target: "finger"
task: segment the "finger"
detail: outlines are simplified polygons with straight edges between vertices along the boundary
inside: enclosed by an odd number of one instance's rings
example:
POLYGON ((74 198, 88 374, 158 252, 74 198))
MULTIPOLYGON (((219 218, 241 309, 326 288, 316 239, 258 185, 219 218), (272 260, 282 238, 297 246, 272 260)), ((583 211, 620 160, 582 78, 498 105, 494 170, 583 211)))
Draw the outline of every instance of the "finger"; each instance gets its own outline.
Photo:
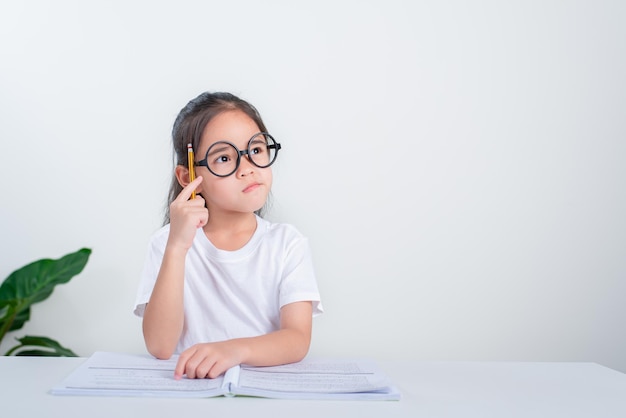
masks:
POLYGON ((211 369, 207 372, 207 377, 213 379, 218 377, 224 373, 225 373, 228 368, 223 364, 217 363, 217 362, 212 365, 211 369))
POLYGON ((178 196, 175 200, 185 200, 183 201, 189 200, 192 194, 201 183, 202 181, 202 176, 198 176, 195 180, 191 182, 186 186, 184 187, 178 196))
POLYGON ((207 357, 196 367, 195 374, 197 378, 211 378, 211 373, 214 368, 216 364, 214 360, 208 357, 207 357))
POLYGON ((178 380, 182 379, 184 372, 185 364, 182 360, 182 358, 179 358, 174 371, 174 380, 178 380))
POLYGON ((208 210, 209 209, 204 208, 204 211, 202 211, 197 227, 198 228, 204 227, 208 222, 209 215, 208 210))
POLYGON ((186 360, 181 356, 178 360, 174 371, 174 379, 179 380, 183 377, 186 364, 186 360))
POLYGON ((185 372, 189 358, 192 356, 195 351, 193 347, 180 354, 177 364, 174 371, 174 376, 177 381, 182 378, 185 372))
POLYGON ((196 352, 187 362, 185 366, 185 373, 188 379, 196 379, 203 378, 207 375, 201 373, 200 366, 204 360, 201 352, 196 352))
POLYGON ((186 206, 194 208, 204 208, 205 206, 205 201, 200 194, 196 194, 196 198, 192 199, 180 201, 176 202, 178 203, 182 203, 185 207, 186 206))

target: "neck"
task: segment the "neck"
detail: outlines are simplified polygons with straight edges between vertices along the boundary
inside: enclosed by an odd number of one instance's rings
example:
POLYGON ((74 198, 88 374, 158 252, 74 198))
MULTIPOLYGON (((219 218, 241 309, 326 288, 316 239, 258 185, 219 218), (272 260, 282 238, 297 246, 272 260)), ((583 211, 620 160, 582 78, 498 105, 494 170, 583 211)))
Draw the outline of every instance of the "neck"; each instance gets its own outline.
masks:
POLYGON ((223 250, 232 251, 242 248, 253 236, 257 226, 256 217, 254 213, 240 213, 236 214, 214 213, 210 213, 208 222, 203 229, 208 239, 218 248, 223 250))

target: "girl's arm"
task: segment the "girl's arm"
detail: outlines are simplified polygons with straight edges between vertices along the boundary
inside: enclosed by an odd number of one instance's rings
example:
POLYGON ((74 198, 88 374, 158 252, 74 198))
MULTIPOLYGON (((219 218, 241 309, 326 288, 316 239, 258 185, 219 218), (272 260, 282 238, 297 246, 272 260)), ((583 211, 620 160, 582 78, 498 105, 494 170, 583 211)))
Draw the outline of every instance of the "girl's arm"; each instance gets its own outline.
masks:
POLYGON ((186 255, 192 244, 197 228, 204 226, 208 220, 208 212, 204 205, 204 201, 199 195, 194 199, 189 199, 193 190, 201 183, 203 177, 198 177, 195 181, 189 184, 170 205, 170 231, 159 273, 149 301, 145 308, 143 319, 143 328, 144 338, 148 351, 154 356, 161 359, 168 359, 174 352, 183 329, 184 318, 183 301, 185 263, 186 255))
POLYGON ((167 359, 171 356, 175 349, 183 328, 184 315, 183 310, 183 285, 184 267, 186 251, 166 248, 160 270, 149 302, 145 308, 142 325, 145 343, 149 353, 160 359, 167 359))
POLYGON ((214 378, 220 375, 233 366, 240 364, 245 364, 257 366, 267 366, 291 363, 302 360, 308 352, 311 338, 312 324, 312 302, 295 302, 282 307, 280 317, 280 330, 264 335, 256 337, 235 339, 216 343, 197 344, 186 350, 180 356, 175 371, 175 377, 180 378, 185 374, 190 378, 214 378))

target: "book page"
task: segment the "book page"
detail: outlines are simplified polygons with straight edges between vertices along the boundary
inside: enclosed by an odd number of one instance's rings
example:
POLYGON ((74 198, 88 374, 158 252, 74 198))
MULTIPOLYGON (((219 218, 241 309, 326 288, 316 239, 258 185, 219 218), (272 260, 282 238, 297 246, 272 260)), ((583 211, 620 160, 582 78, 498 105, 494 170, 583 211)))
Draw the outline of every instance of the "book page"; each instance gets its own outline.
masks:
POLYGON ((178 393, 182 396, 194 396, 194 394, 208 396, 220 394, 223 378, 211 379, 174 379, 174 370, 177 361, 176 357, 166 360, 159 360, 146 356, 98 352, 91 357, 77 369, 57 387, 52 390, 52 394, 90 394, 94 392, 103 395, 107 394, 132 396, 136 394, 146 395, 152 392, 173 395, 178 393))
POLYGON ((239 387, 284 392, 329 393, 344 393, 367 392, 382 390, 389 386, 389 382, 377 369, 373 363, 354 361, 305 360, 301 362, 282 366, 262 367, 256 367, 242 366, 240 373, 239 387))

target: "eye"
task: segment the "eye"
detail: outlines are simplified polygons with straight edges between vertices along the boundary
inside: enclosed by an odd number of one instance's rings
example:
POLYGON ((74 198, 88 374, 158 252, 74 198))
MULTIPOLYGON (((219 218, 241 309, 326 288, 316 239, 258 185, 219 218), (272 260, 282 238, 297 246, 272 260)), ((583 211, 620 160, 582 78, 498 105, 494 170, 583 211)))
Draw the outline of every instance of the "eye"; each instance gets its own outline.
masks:
POLYGON ((232 144, 220 141, 221 142, 217 142, 210 147, 207 153, 207 159, 213 167, 215 165, 231 164, 238 159, 237 151, 232 144))
POLYGON ((214 163, 216 164, 220 164, 227 163, 231 161, 231 157, 227 154, 221 154, 223 155, 219 155, 214 159, 214 163))
POLYGON ((252 142, 249 146, 249 153, 255 155, 261 154, 265 152, 266 150, 267 144, 263 141, 257 140, 252 142))
POLYGON ((264 151, 263 147, 259 146, 255 146, 257 147, 251 148, 250 153, 256 155, 263 153, 264 151))

